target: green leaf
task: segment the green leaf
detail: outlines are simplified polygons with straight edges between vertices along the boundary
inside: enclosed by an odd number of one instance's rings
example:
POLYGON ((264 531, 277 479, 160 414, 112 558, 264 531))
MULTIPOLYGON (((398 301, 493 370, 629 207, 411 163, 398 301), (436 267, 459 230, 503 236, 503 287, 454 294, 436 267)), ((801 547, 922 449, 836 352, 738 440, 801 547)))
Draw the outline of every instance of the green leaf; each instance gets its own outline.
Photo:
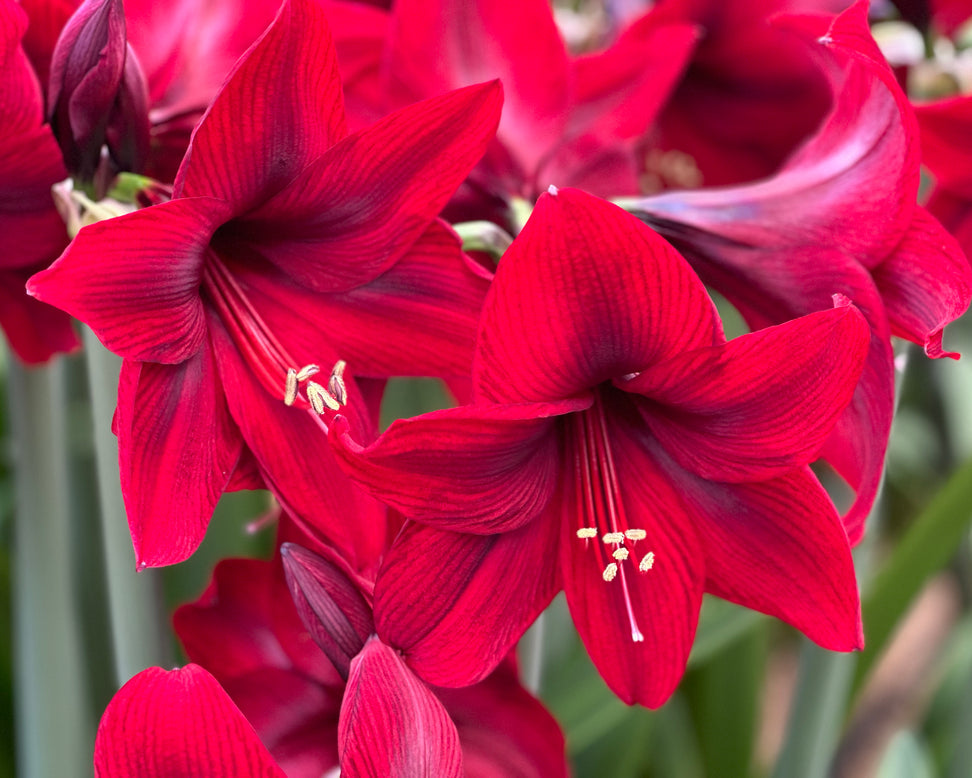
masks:
POLYGON ((934 778, 934 773, 927 750, 912 732, 906 731, 900 731, 892 740, 882 760, 878 773, 878 778, 934 778))
POLYGON ((866 643, 866 650, 860 654, 854 681, 855 689, 859 688, 875 661, 879 657, 897 625, 926 581, 948 563, 958 548, 972 518, 972 459, 968 459, 950 478, 910 527, 873 580, 864 597, 862 607, 866 643))

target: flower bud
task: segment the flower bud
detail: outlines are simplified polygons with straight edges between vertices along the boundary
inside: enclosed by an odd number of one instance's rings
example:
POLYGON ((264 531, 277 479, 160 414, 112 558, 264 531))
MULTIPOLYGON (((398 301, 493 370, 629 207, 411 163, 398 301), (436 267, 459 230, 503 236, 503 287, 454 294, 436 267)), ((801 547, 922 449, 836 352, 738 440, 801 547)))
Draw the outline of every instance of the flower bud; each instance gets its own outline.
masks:
POLYGON ((146 80, 138 61, 127 42, 124 12, 121 0, 85 0, 66 24, 59 38, 52 58, 48 99, 48 114, 68 169, 80 184, 102 190, 119 170, 138 171, 144 164, 149 142, 148 99, 146 80))

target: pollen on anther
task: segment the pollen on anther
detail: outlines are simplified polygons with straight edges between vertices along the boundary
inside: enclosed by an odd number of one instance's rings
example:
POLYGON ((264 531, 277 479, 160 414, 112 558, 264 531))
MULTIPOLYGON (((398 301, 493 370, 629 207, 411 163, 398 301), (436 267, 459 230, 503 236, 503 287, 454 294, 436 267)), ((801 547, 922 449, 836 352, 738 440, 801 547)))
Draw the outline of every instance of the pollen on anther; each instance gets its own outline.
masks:
POLYGON ((625 531, 625 537, 630 540, 634 541, 638 541, 643 540, 647 537, 647 532, 643 529, 630 529, 625 531))
POLYGON ((296 369, 290 368, 287 372, 285 390, 284 401, 285 405, 290 406, 295 402, 298 390, 298 375, 296 369))
POLYGON ((329 408, 333 411, 341 410, 341 406, 338 403, 327 391, 322 385, 316 384, 312 381, 307 381, 307 397, 315 413, 319 415, 323 413, 325 407, 329 408))
POLYGON ((607 544, 619 544, 623 542, 624 538, 624 534, 621 532, 612 532, 608 533, 605 533, 602 538, 603 542, 607 544))
POLYGON ((341 405, 347 404, 347 395, 346 386, 343 377, 344 371, 347 363, 343 360, 338 360, 331 372, 328 384, 328 389, 341 405))
POLYGON ((315 364, 308 364, 301 368, 296 374, 298 381, 302 382, 315 375, 320 371, 320 367, 315 364))
POLYGON ((581 539, 591 539, 596 537, 598 533, 597 528, 593 527, 583 527, 576 530, 576 536, 581 539))
POLYGON ((602 577, 607 582, 614 580, 617 575, 618 571, 618 567, 617 563, 613 562, 609 563, 603 572, 602 577))
POLYGON ((619 547, 614 551, 612 555, 616 560, 621 561, 628 559, 629 555, 628 549, 623 547, 619 547))
POLYGON ((641 561, 639 565, 639 572, 646 572, 652 569, 654 562, 654 553, 649 551, 641 561))

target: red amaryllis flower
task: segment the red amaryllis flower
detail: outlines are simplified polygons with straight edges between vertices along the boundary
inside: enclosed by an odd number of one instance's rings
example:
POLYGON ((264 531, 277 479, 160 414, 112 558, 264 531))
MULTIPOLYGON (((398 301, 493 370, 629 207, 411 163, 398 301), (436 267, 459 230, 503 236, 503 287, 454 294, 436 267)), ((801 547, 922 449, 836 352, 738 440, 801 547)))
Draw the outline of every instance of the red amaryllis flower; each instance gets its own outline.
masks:
MULTIPOLYGON (((201 540, 216 500, 226 487, 245 447, 253 453, 263 479, 292 514, 309 522, 331 504, 354 515, 367 509, 349 485, 328 475, 330 453, 307 442, 321 438, 312 398, 291 383, 296 379, 320 400, 323 389, 306 381, 308 364, 345 358, 356 375, 467 375, 478 312, 487 282, 460 251, 458 238, 434 217, 483 152, 498 121, 502 93, 496 83, 473 87, 399 111, 368 130, 346 136, 337 66, 321 7, 312 0, 291 0, 241 62, 197 128, 169 202, 85 228, 51 269, 31 279, 29 291, 86 321, 109 348, 124 357, 115 424, 119 440, 122 486, 139 565, 160 565, 184 560, 201 540)), ((353 557, 372 558, 384 535, 338 522, 327 533, 353 557)))
POLYGON ((942 350, 942 329, 967 309, 972 291, 972 274, 955 241, 925 210, 915 205, 919 178, 919 144, 913 112, 868 31, 866 3, 857 3, 828 25, 823 19, 794 17, 777 22, 795 28, 829 67, 835 98, 833 110, 816 135, 773 177, 749 186, 663 195, 645 199, 631 208, 678 247, 705 281, 725 294, 753 327, 763 327, 820 309, 835 290, 851 298, 864 314, 873 330, 868 359, 859 388, 822 453, 858 494, 845 520, 853 544, 859 539, 879 485, 893 410, 893 361, 891 333, 922 344, 930 357, 955 356, 942 350))
POLYGON ((663 0, 627 30, 629 36, 641 35, 643 26, 678 22, 699 25, 699 43, 681 80, 661 112, 646 144, 644 184, 647 190, 723 185, 761 178, 773 172, 816 128, 826 114, 830 100, 826 79, 817 62, 795 40, 791 32, 770 23, 772 16, 800 5, 835 6, 836 2, 797 0, 663 0))
POLYGON ((526 0, 515 5, 499 0, 396 0, 385 25, 374 24, 374 31, 386 35, 381 48, 362 36, 362 15, 382 21, 380 12, 333 2, 329 17, 335 26, 342 71, 347 75, 348 106, 359 113, 351 121, 369 120, 405 103, 494 77, 502 81, 506 98, 497 138, 452 205, 449 218, 494 218, 503 224, 511 218, 508 199, 518 196, 532 201, 552 182, 580 187, 605 197, 639 192, 633 141, 647 129, 681 72, 696 38, 692 23, 649 22, 639 36, 626 37, 604 53, 570 58, 547 0, 526 0))
POLYGON ((438 701, 429 702, 429 691, 388 647, 369 637, 374 630, 370 612, 371 583, 318 545, 323 558, 293 546, 289 564, 302 580, 295 590, 305 608, 311 600, 328 626, 310 611, 311 633, 329 650, 326 656, 300 623, 281 574, 279 561, 231 560, 218 564, 210 588, 196 603, 178 609, 174 624, 190 658, 212 673, 253 726, 273 756, 289 776, 316 778, 340 764, 345 773, 382 776, 396 774, 384 765, 364 769, 369 760, 389 758, 389 746, 396 745, 412 765, 429 746, 435 747, 424 735, 390 741, 392 728, 410 725, 393 717, 397 705, 392 698, 408 689, 428 704, 410 713, 418 725, 443 704, 451 721, 438 721, 458 733, 466 775, 487 778, 543 778, 565 774, 563 735, 544 707, 518 684, 514 663, 507 661, 483 683, 461 690, 430 690, 438 701), (389 727, 356 744, 352 735, 369 725, 389 727), (343 746, 339 751, 339 726, 344 726, 343 746), (326 657, 333 657, 342 669, 340 674, 326 657))
POLYGON ((70 350, 79 344, 67 315, 24 294, 24 284, 29 276, 46 266, 68 244, 66 231, 51 198, 51 186, 64 178, 66 174, 56 142, 48 126, 43 123, 43 102, 39 86, 20 44, 28 20, 16 1, 3 0, 0 6, 0 143, 0 323, 14 352, 25 362, 36 363, 46 361, 55 353, 70 350))
POLYGON ((374 444, 362 449, 336 420, 330 435, 346 471, 382 500, 425 525, 406 528, 386 558, 376 585, 376 627, 383 638, 404 651, 412 668, 432 683, 456 686, 482 677, 548 602, 562 581, 578 631, 606 683, 624 700, 658 707, 669 697, 684 670, 704 590, 783 618, 829 649, 849 650, 862 645, 858 599, 847 537, 831 501, 807 467, 853 393, 867 349, 868 327, 854 307, 842 306, 725 342, 717 313, 698 278, 665 241, 620 208, 574 190, 542 196, 530 220, 502 260, 484 308, 474 367, 473 404, 394 423, 374 444), (458 627, 472 620, 476 631, 458 627))

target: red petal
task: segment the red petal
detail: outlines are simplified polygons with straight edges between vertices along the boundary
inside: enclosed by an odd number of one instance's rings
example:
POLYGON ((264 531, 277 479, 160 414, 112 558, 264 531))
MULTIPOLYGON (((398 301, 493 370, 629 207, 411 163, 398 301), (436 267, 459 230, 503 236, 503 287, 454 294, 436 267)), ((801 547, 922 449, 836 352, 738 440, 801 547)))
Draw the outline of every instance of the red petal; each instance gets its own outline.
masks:
POLYGON ((286 0, 269 28, 244 55, 196 129, 175 184, 176 196, 214 195, 234 204, 240 214, 284 187, 346 133, 338 69, 323 7, 313 0, 286 0))
POLYGON ((721 325, 706 291, 686 262, 662 238, 616 206, 576 190, 560 190, 556 195, 542 195, 527 225, 505 254, 484 307, 474 373, 474 390, 479 398, 502 402, 531 402, 564 399, 610 379, 634 372, 682 351, 722 342, 721 325))
MULTIPOLYGON (((864 647, 860 608, 854 568, 846 533, 829 498, 809 469, 798 469, 781 477, 760 483, 727 485, 704 481, 684 472, 680 479, 683 497, 693 510, 695 526, 706 553, 707 590, 721 597, 787 621, 823 647, 832 650, 847 651, 864 647)), ((671 463, 673 478, 677 466, 671 463)))
POLYGON ((647 396, 652 403, 639 406, 653 434, 682 466, 704 478, 722 481, 752 481, 774 477, 814 459, 850 400, 858 382, 870 342, 870 330, 861 313, 848 305, 738 337, 723 345, 692 351, 652 366, 631 380, 614 381, 619 388, 647 396))
POLYGON ((405 255, 388 270, 366 285, 348 291, 329 294, 311 292, 274 269, 241 263, 233 265, 232 272, 246 289, 248 296, 272 332, 290 332, 294 350, 309 354, 336 353, 347 362, 355 376, 469 376, 481 306, 488 287, 488 279, 462 254, 457 236, 446 226, 435 221, 405 255), (308 326, 293 328, 294 320, 308 322, 308 326))
POLYGON ((386 70, 393 91, 418 97, 436 95, 448 89, 499 78, 505 86, 507 97, 498 134, 524 168, 532 171, 564 129, 569 101, 569 73, 566 51, 547 0, 523 0, 513 8, 503 0, 481 0, 472 4, 463 0, 401 0, 394 4, 386 70))
POLYGON ((431 691, 406 666, 397 653, 376 638, 371 638, 353 662, 341 714, 338 737, 342 775, 354 778, 361 776, 386 776, 390 778, 411 778, 415 776, 434 776, 444 778, 459 778, 463 775, 461 751, 458 734, 445 709, 431 691))
POLYGON ((29 294, 64 310, 88 324, 108 348, 127 359, 177 364, 197 353, 206 336, 206 325, 199 291, 205 250, 211 236, 227 215, 227 204, 208 198, 176 200, 85 227, 51 268, 34 276, 28 283, 29 294))
POLYGON ((216 504, 230 478, 240 454, 242 443, 238 430, 228 412, 210 347, 206 347, 180 365, 141 364, 128 360, 123 363, 115 421, 118 438, 121 485, 139 567, 175 564, 190 556, 202 540, 216 504))
POLYGON ((332 426, 330 438, 338 459, 345 471, 377 498, 411 518, 450 529, 481 534, 506 531, 522 526, 535 517, 545 506, 555 486, 559 468, 557 417, 590 406, 590 397, 575 400, 506 406, 474 405, 442 410, 394 422, 376 442, 366 448, 357 444, 337 418, 332 426))
POLYGON ((621 417, 617 405, 608 418, 620 491, 614 498, 623 505, 627 525, 610 528, 614 531, 645 529, 646 539, 625 542, 632 556, 619 562, 618 575, 611 581, 602 577, 615 549, 598 538, 587 540, 576 537, 576 530, 584 524, 583 511, 575 496, 576 482, 566 483, 557 513, 561 533, 560 558, 567 599, 574 622, 593 662, 606 683, 624 702, 658 708, 670 697, 683 674, 694 637, 701 604, 706 562, 694 527, 695 517, 688 512, 679 492, 680 485, 672 482, 660 464, 651 437, 629 410, 621 417), (638 568, 649 552, 654 553, 654 564, 644 573, 638 568))
POLYGON ((942 349, 942 331, 947 324, 955 320, 967 309, 972 298, 972 269, 958 244, 928 212, 918 207, 911 225, 902 242, 891 256, 872 271, 886 306, 893 334, 923 345, 928 356, 935 358, 949 356, 957 359, 957 354, 942 349))
POLYGON ((73 328, 71 318, 60 310, 31 298, 24 293, 25 272, 0 272, 0 322, 12 350, 23 361, 29 364, 44 363, 56 353, 71 351, 79 347, 80 342, 73 328))
POLYGON ((519 529, 498 535, 481 536, 455 533, 408 523, 385 558, 375 588, 375 623, 381 640, 403 652, 406 663, 425 681, 441 686, 464 686, 481 680, 500 663, 523 633, 549 603, 560 586, 557 559, 557 525, 540 519, 519 529))
POLYGON ((467 778, 566 778, 569 772, 564 753, 564 736, 555 720, 539 701, 521 686, 512 667, 505 663, 483 682, 464 689, 437 689, 436 694, 446 707, 458 731, 462 746, 464 770, 467 778))
POLYGON ((127 778, 136 774, 148 778, 179 778, 190 775, 238 777, 243 775, 284 778, 284 774, 257 737, 253 729, 212 676, 195 664, 167 672, 159 668, 148 668, 126 683, 111 701, 100 723, 95 748, 95 774, 97 778, 127 778))
POLYGON ((493 137, 502 103, 502 90, 496 81, 427 100, 398 111, 372 127, 345 138, 304 171, 282 191, 235 226, 239 238, 255 244, 260 252, 297 281, 316 291, 342 291, 367 283, 389 268, 420 238, 480 157, 493 137))
POLYGON ((347 679, 352 659, 360 652, 369 636, 375 631, 370 593, 363 592, 351 576, 347 564, 335 554, 329 554, 330 559, 317 555, 293 543, 284 543, 280 550, 290 592, 302 621, 316 643, 327 656, 343 678, 347 679))

